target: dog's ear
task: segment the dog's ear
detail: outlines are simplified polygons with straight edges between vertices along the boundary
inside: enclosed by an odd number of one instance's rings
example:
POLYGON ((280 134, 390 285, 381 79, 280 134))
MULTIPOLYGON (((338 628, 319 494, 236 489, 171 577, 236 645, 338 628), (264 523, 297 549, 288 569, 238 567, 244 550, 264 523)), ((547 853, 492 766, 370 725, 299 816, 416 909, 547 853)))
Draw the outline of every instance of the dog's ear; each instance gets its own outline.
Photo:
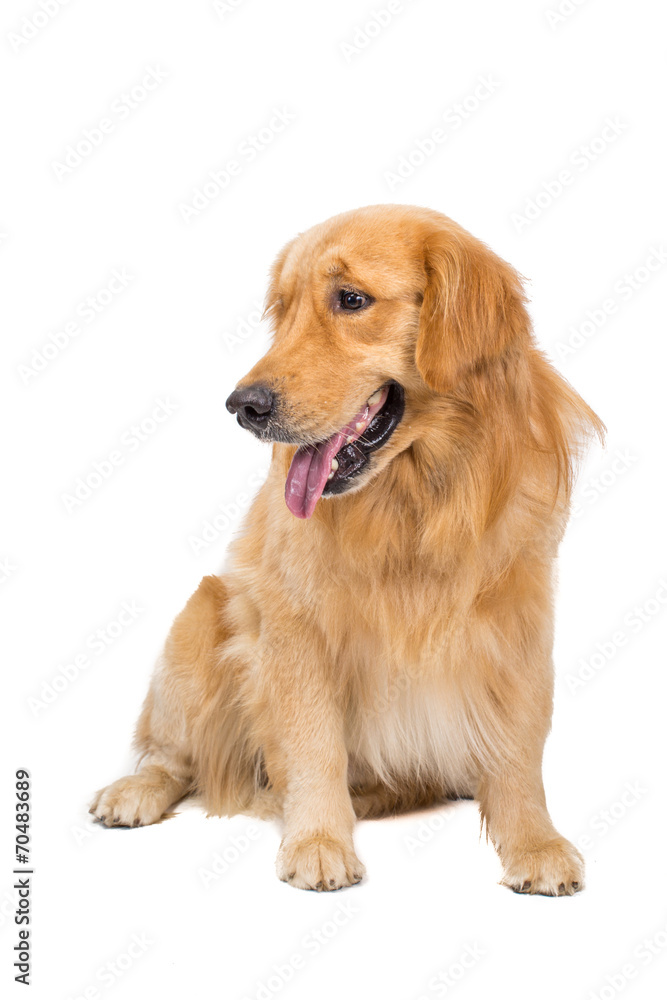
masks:
POLYGON ((428 385, 436 391, 444 393, 451 389, 467 371, 487 359, 497 357, 516 339, 526 340, 530 335, 530 322, 524 304, 525 298, 518 274, 487 247, 455 224, 451 223, 426 237, 424 248, 424 265, 427 281, 421 308, 416 356, 418 370, 428 385))

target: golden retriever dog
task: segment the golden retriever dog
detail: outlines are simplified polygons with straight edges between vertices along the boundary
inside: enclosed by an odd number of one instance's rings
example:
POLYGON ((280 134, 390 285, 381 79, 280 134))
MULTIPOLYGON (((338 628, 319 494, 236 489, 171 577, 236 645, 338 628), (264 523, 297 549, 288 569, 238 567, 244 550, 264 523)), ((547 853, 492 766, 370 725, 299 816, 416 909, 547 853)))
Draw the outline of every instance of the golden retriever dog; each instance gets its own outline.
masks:
POLYGON ((554 561, 566 521, 574 469, 586 440, 605 429, 594 413, 552 367, 535 344, 518 274, 451 219, 427 209, 385 204, 339 215, 291 240, 272 267, 266 307, 275 334, 270 348, 226 400, 241 426, 272 446, 272 466, 235 541, 224 576, 207 576, 174 622, 137 725, 138 772, 98 792, 90 811, 107 827, 153 824, 184 795, 197 792, 210 815, 245 813, 281 817, 283 835, 277 862, 278 877, 296 887, 326 891, 357 883, 365 872, 352 843, 355 817, 376 817, 468 796, 478 799, 483 827, 501 856, 504 884, 522 893, 570 895, 584 887, 583 858, 553 826, 545 801, 540 764, 552 714, 554 561))

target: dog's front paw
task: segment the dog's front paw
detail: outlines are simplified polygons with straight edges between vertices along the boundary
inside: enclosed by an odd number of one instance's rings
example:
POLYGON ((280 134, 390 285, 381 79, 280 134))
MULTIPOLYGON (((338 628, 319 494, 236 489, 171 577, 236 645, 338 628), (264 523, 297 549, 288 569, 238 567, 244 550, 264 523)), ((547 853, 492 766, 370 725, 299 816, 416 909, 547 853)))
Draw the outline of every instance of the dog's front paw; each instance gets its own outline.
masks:
POLYGON ((278 855, 276 867, 280 879, 297 888, 321 891, 329 891, 359 883, 365 873, 365 868, 356 856, 352 846, 335 839, 322 836, 283 842, 278 855))
POLYGON ((507 856, 503 853, 504 876, 501 883, 519 893, 538 894, 552 896, 572 895, 584 888, 584 863, 581 855, 565 838, 558 838, 536 846, 524 852, 507 856))
POLYGON ((161 788, 148 780, 140 773, 122 778, 98 792, 90 806, 89 812, 107 826, 135 827, 152 824, 161 818, 167 804, 161 788))

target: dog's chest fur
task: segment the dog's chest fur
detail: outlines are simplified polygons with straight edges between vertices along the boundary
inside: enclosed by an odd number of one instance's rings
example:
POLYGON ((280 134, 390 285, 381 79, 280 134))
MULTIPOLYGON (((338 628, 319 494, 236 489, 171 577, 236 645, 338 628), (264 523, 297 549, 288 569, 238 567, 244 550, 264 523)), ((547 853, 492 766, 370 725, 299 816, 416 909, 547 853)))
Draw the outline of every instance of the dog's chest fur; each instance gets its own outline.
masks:
POLYGON ((271 671, 273 639, 257 656, 261 636, 288 636, 295 655, 305 655, 315 671, 322 672, 345 710, 346 744, 349 753, 351 783, 392 785, 421 784, 464 795, 473 788, 482 763, 496 757, 499 747, 497 706, 512 691, 512 652, 494 611, 480 600, 491 577, 498 574, 500 560, 486 546, 464 561, 446 557, 456 547, 444 545, 431 560, 415 558, 414 542, 401 548, 401 559, 383 560, 379 545, 374 560, 367 556, 363 564, 342 533, 337 544, 301 546, 290 529, 277 544, 275 532, 264 548, 261 576, 247 561, 238 580, 253 614, 244 615, 245 657, 271 671), (275 618, 274 593, 282 594, 281 618, 275 618), (310 653, 308 634, 314 636, 310 653))
POLYGON ((483 711, 479 712, 479 702, 487 700, 473 664, 469 665, 472 638, 466 621, 471 609, 465 606, 465 587, 460 587, 455 605, 451 586, 439 579, 406 579, 389 588, 386 583, 361 609, 346 608, 346 626, 341 621, 334 634, 345 637, 336 650, 337 669, 346 680, 350 691, 347 738, 352 782, 376 779, 389 786, 409 781, 439 787, 451 793, 467 793, 474 782, 478 762, 488 743, 483 711))

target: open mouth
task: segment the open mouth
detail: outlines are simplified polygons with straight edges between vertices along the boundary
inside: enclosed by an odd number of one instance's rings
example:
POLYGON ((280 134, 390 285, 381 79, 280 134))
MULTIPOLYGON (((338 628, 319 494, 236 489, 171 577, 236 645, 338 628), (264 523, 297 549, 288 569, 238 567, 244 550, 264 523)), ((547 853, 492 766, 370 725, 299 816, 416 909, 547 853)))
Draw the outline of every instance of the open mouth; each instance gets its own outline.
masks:
POLYGON ((361 409, 347 425, 327 439, 317 444, 299 447, 292 461, 286 481, 285 496, 287 507, 298 518, 310 518, 320 497, 343 493, 352 485, 353 481, 368 465, 372 454, 387 442, 403 416, 404 406, 404 391, 397 382, 389 382, 372 394, 361 409))

